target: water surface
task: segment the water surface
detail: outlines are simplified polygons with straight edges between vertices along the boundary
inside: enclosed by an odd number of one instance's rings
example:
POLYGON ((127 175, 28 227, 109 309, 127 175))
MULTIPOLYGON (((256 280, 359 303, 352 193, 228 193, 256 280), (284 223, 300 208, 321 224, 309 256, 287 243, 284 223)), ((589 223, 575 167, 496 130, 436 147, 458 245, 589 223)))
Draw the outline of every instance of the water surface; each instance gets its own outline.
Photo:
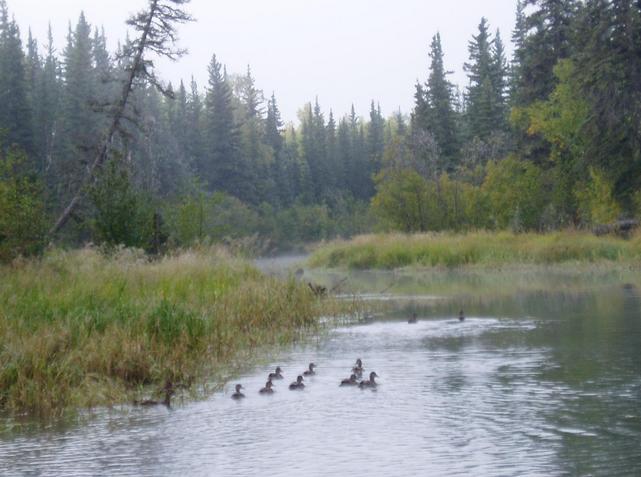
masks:
MULTIPOLYGON (((130 407, 99 411, 84 424, 67 423, 31 432, 3 433, 0 437, 0 475, 49 476, 119 475, 130 476, 188 475, 193 476, 384 475, 539 476, 546 475, 641 476, 641 295, 639 287, 614 279, 565 288, 550 278, 550 286, 510 290, 506 293, 475 295, 467 282, 455 299, 431 299, 434 287, 414 283, 400 301, 387 296, 385 312, 377 313, 371 322, 336 329, 315 342, 283 352, 278 358, 229 384, 224 391, 199 402, 178 399, 173 409, 141 409, 130 407), (338 386, 358 356, 363 359, 366 371, 375 370, 380 377, 376 392, 338 386), (277 382, 274 396, 260 396, 258 391, 275 365, 284 367, 286 380, 277 382), (312 360, 318 365, 317 375, 306 380, 307 386, 303 392, 288 391, 287 386, 312 360), (238 403, 229 398, 235 381, 245 384, 247 398, 238 403), (463 306, 468 317, 462 324, 453 318, 463 306), (416 311, 420 322, 410 326, 406 317, 416 311)), ((369 286, 374 297, 382 290, 369 286)))

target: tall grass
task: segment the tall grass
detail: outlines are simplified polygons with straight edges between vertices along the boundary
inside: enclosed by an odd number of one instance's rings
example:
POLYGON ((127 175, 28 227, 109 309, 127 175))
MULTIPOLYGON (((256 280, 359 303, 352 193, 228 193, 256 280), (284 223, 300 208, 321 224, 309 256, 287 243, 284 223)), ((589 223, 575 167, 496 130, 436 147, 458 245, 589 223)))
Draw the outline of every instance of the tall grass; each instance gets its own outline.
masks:
POLYGON ((320 267, 362 269, 391 269, 411 266, 420 267, 441 267, 452 268, 470 265, 497 266, 512 264, 551 264, 575 262, 641 262, 641 232, 628 240, 610 236, 598 237, 591 234, 572 231, 545 234, 515 234, 507 232, 479 232, 457 235, 444 233, 407 235, 397 234, 364 235, 349 241, 336 241, 323 246, 314 253, 310 260, 311 266, 320 267))
POLYGON ((112 404, 128 400, 145 385, 159 385, 168 379, 174 382, 191 382, 227 366, 243 352, 270 344, 285 344, 297 339, 304 329, 315 326, 320 312, 318 301, 307 288, 295 282, 265 277, 247 263, 233 259, 220 250, 193 251, 151 262, 133 252, 126 251, 108 258, 90 248, 72 252, 52 251, 41 260, 0 268, 0 413, 51 416, 70 408, 112 404))

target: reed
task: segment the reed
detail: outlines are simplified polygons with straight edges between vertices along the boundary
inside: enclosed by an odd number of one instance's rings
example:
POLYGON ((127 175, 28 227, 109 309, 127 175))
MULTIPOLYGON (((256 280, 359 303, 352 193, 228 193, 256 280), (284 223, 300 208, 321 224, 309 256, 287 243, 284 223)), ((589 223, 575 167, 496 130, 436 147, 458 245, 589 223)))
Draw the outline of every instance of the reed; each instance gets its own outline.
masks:
POLYGON ((493 267, 511 264, 535 264, 540 265, 578 263, 639 263, 641 259, 641 232, 627 240, 611 236, 597 237, 591 234, 575 231, 565 231, 545 234, 517 234, 506 232, 477 232, 465 234, 434 233, 413 235, 393 234, 363 235, 348 241, 335 241, 321 247, 311 257, 310 264, 316 267, 363 269, 391 269, 407 267, 437 267, 452 268, 476 265, 493 267))
POLYGON ((267 346, 291 343, 318 325, 324 306, 306 287, 294 281, 266 277, 246 262, 232 258, 220 249, 187 251, 153 262, 136 252, 125 250, 108 257, 91 248, 69 252, 53 250, 40 259, 0 268, 0 412, 11 415, 53 416, 72 408, 106 405, 128 401, 145 386, 158 387, 168 379, 176 383, 191 383, 210 378, 252 351, 267 346))

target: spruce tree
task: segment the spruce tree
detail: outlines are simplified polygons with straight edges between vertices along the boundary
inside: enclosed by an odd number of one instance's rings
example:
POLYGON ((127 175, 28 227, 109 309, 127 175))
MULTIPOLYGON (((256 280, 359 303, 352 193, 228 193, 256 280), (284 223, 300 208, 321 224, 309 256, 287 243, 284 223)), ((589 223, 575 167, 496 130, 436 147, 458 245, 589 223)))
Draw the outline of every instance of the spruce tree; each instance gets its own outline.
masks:
POLYGON ((441 152, 441 160, 438 168, 443 171, 452 171, 458 164, 459 143, 456 113, 454 107, 454 89, 452 84, 448 81, 447 76, 450 72, 446 71, 444 64, 444 56, 440 36, 438 32, 432 39, 429 55, 431 59, 430 72, 426 87, 425 95, 430 108, 430 115, 427 129, 434 137, 441 152))
POLYGON ((28 153, 32 153, 32 131, 31 110, 29 104, 29 87, 26 80, 25 65, 25 59, 19 29, 15 21, 10 19, 6 0, 0 0, 0 135, 3 139, 2 143, 6 146, 17 145, 28 153))
POLYGON ((529 11, 521 10, 522 17, 517 19, 517 29, 514 34, 516 41, 515 57, 519 59, 518 73, 514 87, 514 102, 518 105, 528 105, 535 101, 546 99, 557 83, 553 70, 555 66, 560 59, 568 58, 572 52, 572 22, 577 10, 577 0, 524 0, 522 6, 523 10, 529 7, 529 11))
POLYGON ((244 173, 239 157, 239 131, 234 116, 232 101, 232 91, 222 64, 218 62, 214 54, 209 67, 209 76, 206 100, 206 117, 205 136, 207 140, 207 154, 201 166, 201 173, 209 185, 211 190, 221 190, 237 196, 244 194, 242 189, 245 185, 243 179, 244 173))

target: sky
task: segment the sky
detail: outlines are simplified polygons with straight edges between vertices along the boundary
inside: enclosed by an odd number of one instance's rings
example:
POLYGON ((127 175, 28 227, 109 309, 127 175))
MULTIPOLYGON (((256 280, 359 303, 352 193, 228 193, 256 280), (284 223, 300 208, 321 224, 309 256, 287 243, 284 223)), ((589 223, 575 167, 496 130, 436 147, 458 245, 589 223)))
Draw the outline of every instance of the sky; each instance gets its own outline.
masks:
MULTIPOLYGON (((187 8, 197 21, 180 27, 180 46, 189 49, 188 55, 175 63, 164 61, 158 62, 160 77, 175 84, 183 78, 188 85, 192 74, 202 89, 206 85, 208 64, 213 54, 233 73, 245 73, 249 64, 258 86, 268 96, 275 94, 284 119, 294 121, 301 106, 317 97, 326 114, 331 108, 338 117, 347 113, 353 102, 359 115, 368 115, 371 99, 379 102, 385 116, 400 109, 407 114, 412 110, 415 82, 426 80, 429 66, 428 50, 432 36, 438 31, 441 35, 447 68, 453 72, 449 79, 464 88, 468 83, 462 65, 468 58, 467 43, 477 31, 481 17, 486 16, 493 30, 499 28, 509 54, 513 50, 509 41, 514 24, 516 0, 228 0, 192 0, 187 8)), ((75 25, 80 11, 84 11, 88 21, 95 26, 104 26, 112 50, 126 34, 125 20, 131 14, 145 7, 148 0, 7 0, 10 11, 20 26, 24 41, 29 27, 42 46, 46 41, 48 23, 52 26, 56 50, 63 51, 69 22, 75 25)))

